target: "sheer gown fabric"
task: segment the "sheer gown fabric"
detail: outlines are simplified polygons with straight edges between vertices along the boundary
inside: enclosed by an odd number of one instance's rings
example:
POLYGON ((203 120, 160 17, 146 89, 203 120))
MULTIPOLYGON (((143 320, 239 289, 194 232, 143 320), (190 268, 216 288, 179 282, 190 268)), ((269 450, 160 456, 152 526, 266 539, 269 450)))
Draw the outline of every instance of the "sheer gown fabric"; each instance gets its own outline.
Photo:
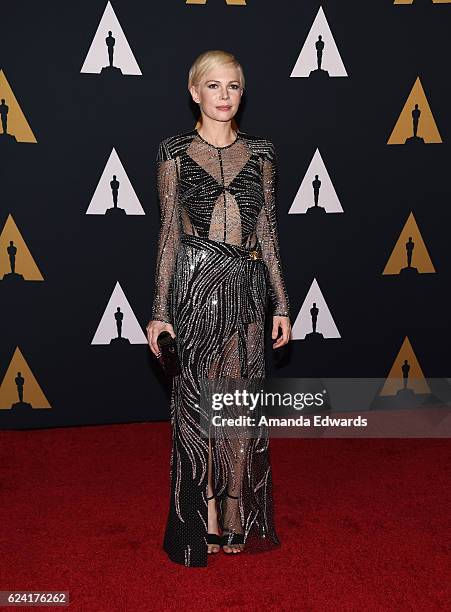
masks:
POLYGON ((271 141, 238 130, 235 142, 223 147, 216 147, 205 140, 194 129, 160 141, 157 157, 157 181, 161 220, 158 243, 152 319, 171 323, 174 328, 182 372, 173 379, 170 408, 172 429, 172 445, 170 467, 170 501, 163 546, 170 559, 186 566, 207 566, 207 487, 209 458, 212 465, 213 488, 217 498, 220 530, 244 534, 245 553, 272 549, 280 544, 275 528, 272 493, 272 475, 267 434, 251 439, 231 430, 216 433, 208 439, 201 435, 200 424, 203 409, 199 402, 202 379, 253 381, 265 377, 264 334, 268 297, 273 307, 273 314, 290 317, 290 306, 282 271, 277 229, 275 187, 277 172, 275 149, 271 141), (250 251, 258 251, 259 258, 250 257, 250 251))

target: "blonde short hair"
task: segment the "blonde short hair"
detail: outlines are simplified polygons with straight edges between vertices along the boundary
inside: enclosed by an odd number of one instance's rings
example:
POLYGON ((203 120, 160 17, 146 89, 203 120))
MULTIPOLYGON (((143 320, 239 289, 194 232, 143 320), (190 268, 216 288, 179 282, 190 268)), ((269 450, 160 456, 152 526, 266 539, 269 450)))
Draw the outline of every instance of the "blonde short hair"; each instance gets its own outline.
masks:
POLYGON ((244 89, 245 83, 244 73, 241 65, 232 53, 220 50, 207 50, 198 56, 190 68, 188 78, 188 89, 190 89, 192 85, 197 85, 205 74, 211 69, 219 65, 230 64, 235 65, 239 72, 240 76, 241 87, 244 89))

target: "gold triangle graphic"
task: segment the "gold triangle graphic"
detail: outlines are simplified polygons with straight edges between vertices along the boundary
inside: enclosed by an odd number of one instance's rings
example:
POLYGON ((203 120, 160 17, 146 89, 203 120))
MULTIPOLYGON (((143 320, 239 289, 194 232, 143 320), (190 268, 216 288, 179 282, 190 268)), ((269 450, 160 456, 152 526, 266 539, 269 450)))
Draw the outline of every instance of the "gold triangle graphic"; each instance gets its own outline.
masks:
POLYGON ((403 372, 402 367, 405 366, 405 359, 410 367, 408 374, 407 387, 412 390, 417 394, 421 394, 430 393, 430 389, 425 378, 410 342, 407 336, 406 336, 393 364, 388 376, 380 393, 381 396, 393 396, 403 388, 403 372))
MULTIPOLYGON (((246 0, 225 0, 226 4, 229 5, 235 5, 246 6, 246 0)), ((201 5, 206 5, 208 0, 186 0, 186 4, 201 5)))
POLYGON ((442 141, 419 77, 417 77, 398 119, 388 140, 387 144, 405 144, 406 140, 414 136, 412 111, 415 111, 415 104, 420 112, 417 136, 423 139, 425 143, 441 143, 442 141))
POLYGON ((10 213, 6 221, 0 236, 0 281, 8 277, 14 276, 12 266, 14 263, 14 270, 16 275, 21 276, 24 280, 43 281, 44 279, 10 213))
MULTIPOLYGON (((394 0, 394 4, 397 5, 408 5, 415 4, 415 0, 394 0)), ((451 0, 432 0, 431 4, 446 4, 451 3, 451 0)))
POLYGON ((408 264, 407 254, 410 249, 412 256, 410 264, 411 270, 415 269, 421 273, 435 273, 435 270, 413 214, 411 211, 383 271, 382 275, 391 275, 400 274, 402 270, 406 269, 408 264))
MULTIPOLYGON (((4 71, 0 69, 0 104, 2 99, 4 99, 4 105, 9 108, 6 115, 7 125, 7 134, 9 134, 16 139, 16 141, 22 142, 37 143, 36 139, 22 111, 6 78, 4 71)), ((4 129, 2 124, 0 124, 1 127, 0 138, 5 137, 2 136, 4 129)))
POLYGON ((0 409, 15 409, 20 410, 22 406, 28 404, 30 408, 39 409, 47 409, 51 408, 49 403, 21 352, 18 346, 15 351, 2 382, 0 386, 0 409), (19 392, 19 387, 23 387, 23 392, 22 405, 19 392))

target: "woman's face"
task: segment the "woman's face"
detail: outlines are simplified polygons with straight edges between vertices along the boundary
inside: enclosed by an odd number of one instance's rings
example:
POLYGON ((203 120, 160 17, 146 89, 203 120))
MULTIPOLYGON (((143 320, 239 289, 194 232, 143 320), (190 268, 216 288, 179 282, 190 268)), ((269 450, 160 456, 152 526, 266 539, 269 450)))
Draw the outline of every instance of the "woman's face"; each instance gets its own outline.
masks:
POLYGON ((217 66, 204 75, 197 87, 193 85, 190 89, 193 100, 200 105, 201 112, 212 119, 220 121, 230 121, 237 112, 241 99, 242 93, 239 69, 232 64, 217 66))

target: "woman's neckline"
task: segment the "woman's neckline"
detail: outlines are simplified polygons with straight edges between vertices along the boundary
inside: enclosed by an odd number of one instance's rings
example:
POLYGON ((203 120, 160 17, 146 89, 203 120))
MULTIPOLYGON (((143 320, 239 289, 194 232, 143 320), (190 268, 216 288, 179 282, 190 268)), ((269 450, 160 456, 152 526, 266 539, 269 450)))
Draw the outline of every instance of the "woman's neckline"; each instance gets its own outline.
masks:
POLYGON ((231 143, 227 145, 223 146, 218 146, 214 145, 203 138, 200 134, 197 128, 193 129, 201 141, 210 146, 216 149, 220 149, 221 150, 226 149, 232 146, 238 141, 239 137, 239 132, 240 132, 237 128, 236 132, 236 136, 235 140, 231 143))

